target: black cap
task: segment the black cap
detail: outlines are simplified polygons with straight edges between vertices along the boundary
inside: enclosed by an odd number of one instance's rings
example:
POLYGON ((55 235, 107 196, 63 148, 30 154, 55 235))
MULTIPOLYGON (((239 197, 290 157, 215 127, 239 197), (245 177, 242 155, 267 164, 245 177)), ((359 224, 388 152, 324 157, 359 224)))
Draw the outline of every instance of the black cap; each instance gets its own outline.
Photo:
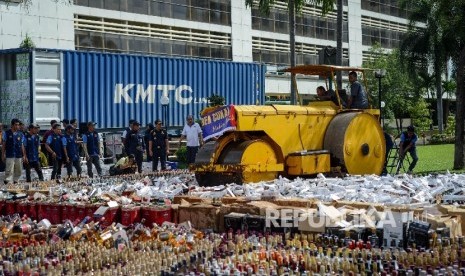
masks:
POLYGON ((137 121, 133 121, 132 125, 139 125, 140 127, 140 123, 137 121))
POLYGON ((414 126, 408 126, 407 128, 407 132, 408 131, 414 132, 414 126))
POLYGON ((77 119, 71 119, 70 122, 70 124, 73 124, 77 122, 77 119))
POLYGON ((69 124, 70 123, 68 119, 64 119, 60 122, 67 124, 69 124))
POLYGON ((134 119, 130 119, 129 122, 130 125, 134 123, 135 122, 137 121, 134 119))
POLYGON ((57 120, 51 120, 50 123, 51 127, 52 126, 57 123, 57 120))
POLYGON ((98 123, 92 122, 94 121, 89 121, 87 124, 87 126, 94 126, 98 123))
POLYGON ((70 124, 69 123, 66 127, 66 130, 73 129, 74 129, 74 126, 70 124))

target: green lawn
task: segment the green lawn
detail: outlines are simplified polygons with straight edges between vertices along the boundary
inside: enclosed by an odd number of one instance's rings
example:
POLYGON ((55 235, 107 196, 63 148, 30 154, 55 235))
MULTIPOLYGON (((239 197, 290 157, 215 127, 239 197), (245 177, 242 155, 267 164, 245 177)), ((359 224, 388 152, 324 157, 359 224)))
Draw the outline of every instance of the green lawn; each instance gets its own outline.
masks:
POLYGON ((454 144, 446 144, 444 145, 424 145, 426 146, 418 145, 417 148, 417 152, 419 160, 415 169, 414 170, 414 174, 424 174, 434 172, 444 172, 448 170, 452 171, 453 166, 454 154, 454 144))

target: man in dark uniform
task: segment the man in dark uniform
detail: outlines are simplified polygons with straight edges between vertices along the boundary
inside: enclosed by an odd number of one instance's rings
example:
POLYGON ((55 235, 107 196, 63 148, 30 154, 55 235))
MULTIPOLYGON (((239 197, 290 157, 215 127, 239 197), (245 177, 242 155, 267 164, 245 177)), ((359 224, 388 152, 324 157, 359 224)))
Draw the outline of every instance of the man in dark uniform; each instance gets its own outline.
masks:
POLYGON ((400 156, 400 160, 403 160, 407 152, 409 152, 411 157, 412 157, 412 161, 408 169, 408 174, 411 174, 416 165, 418 161, 418 158, 416 150, 416 143, 418 139, 417 136, 414 131, 414 127, 413 126, 409 126, 408 128, 407 126, 407 131, 402 133, 400 139, 400 147, 399 152, 400 156))
POLYGON ((20 131, 20 120, 16 119, 11 119, 11 129, 3 132, 2 143, 2 161, 6 164, 5 171, 5 176, 4 183, 6 184, 12 182, 17 183, 21 175, 22 168, 22 164, 26 159, 26 154, 24 144, 25 141, 23 132, 20 131))
POLYGON ((91 121, 87 123, 88 131, 84 134, 82 138, 83 142, 83 146, 87 162, 87 168, 89 177, 92 178, 93 176, 92 165, 93 163, 97 170, 98 176, 102 176, 102 170, 100 164, 100 147, 99 143, 100 141, 98 133, 95 130, 95 125, 97 124, 91 121))
POLYGON ((65 134, 66 133, 62 139, 64 149, 65 161, 68 177, 69 179, 72 175, 72 167, 74 166, 76 170, 77 177, 81 177, 82 168, 81 167, 79 154, 77 141, 75 133, 74 125, 68 124, 65 130, 65 134))
POLYGON ((155 122, 155 128, 151 134, 151 138, 149 141, 149 155, 153 157, 152 164, 152 171, 156 171, 158 167, 158 160, 160 159, 161 166, 161 170, 166 170, 166 158, 169 151, 169 145, 168 136, 166 130, 162 128, 162 122, 158 118, 155 122))
POLYGON ((28 126, 29 132, 25 136, 25 148, 27 157, 24 163, 25 171, 26 169, 26 181, 31 183, 31 167, 36 171, 40 181, 44 181, 44 179, 39 160, 39 153, 40 139, 38 135, 40 128, 38 124, 32 124, 28 126))
POLYGON ((139 173, 142 173, 142 167, 144 147, 145 147, 144 142, 144 137, 142 133, 140 133, 140 124, 137 120, 132 123, 132 127, 130 132, 128 132, 125 138, 125 150, 128 157, 130 154, 134 154, 139 173))
POLYGON ((52 126, 53 133, 48 136, 45 146, 51 157, 53 162, 53 166, 51 178, 52 180, 55 179, 59 180, 61 177, 61 170, 63 162, 63 147, 61 131, 61 125, 57 123, 52 126))

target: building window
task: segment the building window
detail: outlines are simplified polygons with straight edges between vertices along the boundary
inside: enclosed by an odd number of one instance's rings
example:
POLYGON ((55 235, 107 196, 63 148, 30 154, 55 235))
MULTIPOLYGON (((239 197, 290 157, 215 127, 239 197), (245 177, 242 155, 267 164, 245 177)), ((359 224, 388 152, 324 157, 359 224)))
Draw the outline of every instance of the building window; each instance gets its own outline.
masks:
MULTIPOLYGON (((266 38, 252 37, 253 51, 253 61, 280 67, 282 66, 286 67, 290 65, 290 61, 289 42, 282 40, 264 39, 266 38)), ((296 59, 297 64, 319 64, 319 51, 325 46, 321 45, 314 45, 310 44, 296 43, 296 59)), ((343 65, 347 66, 349 64, 348 53, 348 49, 343 49, 343 65)))
POLYGON ((377 44, 384 48, 395 48, 399 47, 403 36, 407 31, 408 27, 404 24, 379 19, 365 16, 362 16, 362 44, 368 46, 372 45, 377 44))
POLYGON ((392 16, 404 18, 408 18, 408 9, 402 9, 399 4, 400 4, 400 1, 396 0, 362 0, 361 3, 362 9, 374 12, 392 16))
POLYGON ((175 27, 138 22, 87 16, 75 15, 75 43, 76 49, 80 49, 110 51, 134 53, 145 53, 169 55, 198 57, 231 60, 232 58, 231 39, 230 34, 208 31, 175 27))
MULTIPOLYGON (((301 13, 296 15, 296 35, 298 36, 311 37, 319 39, 332 40, 336 40, 337 19, 334 15, 323 17, 317 11, 311 10, 307 11, 305 10, 301 13)), ((287 10, 279 8, 273 8, 271 11, 269 16, 262 16, 257 8, 253 8, 252 13, 252 28, 257 30, 289 34, 289 23, 287 10)), ((343 32, 343 41, 348 43, 348 32, 347 13, 344 13, 343 32)))
POLYGON ((231 22, 231 3, 227 0, 142 0, 74 0, 74 4, 77 5, 126 12, 164 17, 216 24, 230 26, 231 22))

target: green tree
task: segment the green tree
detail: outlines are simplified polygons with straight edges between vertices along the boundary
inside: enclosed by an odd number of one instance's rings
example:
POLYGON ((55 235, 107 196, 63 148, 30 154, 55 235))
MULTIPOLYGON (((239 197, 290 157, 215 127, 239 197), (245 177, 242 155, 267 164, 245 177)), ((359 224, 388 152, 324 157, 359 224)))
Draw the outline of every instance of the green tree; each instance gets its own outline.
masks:
POLYGON ((372 71, 367 72, 368 90, 371 94, 372 99, 379 101, 378 85, 378 81, 375 77, 373 71, 380 69, 386 70, 385 76, 382 80, 382 88, 381 99, 386 104, 383 110, 383 117, 388 120, 395 120, 398 131, 399 133, 404 127, 403 118, 412 118, 414 124, 423 130, 426 130, 431 122, 429 114, 428 104, 424 101, 423 97, 425 94, 424 90, 419 89, 415 84, 418 83, 418 76, 406 74, 406 65, 401 62, 401 56, 398 50, 394 50, 388 53, 382 49, 378 44, 370 49, 370 59, 363 64, 363 67, 372 69, 372 71))
MULTIPOLYGON (((336 0, 286 0, 288 4, 289 17, 290 41, 290 66, 293 67, 296 65, 295 42, 295 14, 301 11, 304 5, 309 4, 316 5, 320 7, 323 15, 334 9, 333 8, 336 0)), ((258 0, 258 8, 261 14, 268 16, 270 13, 272 7, 277 0, 258 0)), ((296 90, 297 92, 295 75, 293 72, 291 75, 291 104, 296 104, 296 90)), ((257 1, 253 0, 245 0, 246 6, 251 7, 255 6, 257 1)), ((341 15, 341 21, 342 19, 342 13, 341 15)), ((341 40, 342 38, 342 32, 341 34, 341 40)), ((341 57, 342 60, 342 54, 341 57)))
POLYGON ((207 99, 209 103, 209 107, 220 106, 226 105, 225 104, 225 98, 219 95, 215 94, 212 95, 208 97, 207 98, 207 99))
POLYGON ((433 68, 436 92, 438 128, 442 134, 444 121, 443 114, 443 107, 442 76, 444 72, 448 55, 443 26, 437 19, 440 15, 438 2, 444 0, 403 0, 403 6, 408 5, 410 10, 408 31, 401 43, 401 52, 405 60, 410 68, 409 72, 415 73, 417 70, 427 71, 432 64, 433 68))
MULTIPOLYGON (((413 12, 410 18, 410 26, 408 34, 402 44, 408 55, 406 56, 412 70, 421 65, 424 67, 428 64, 428 60, 432 60, 434 66, 436 87, 438 92, 440 92, 441 86, 441 73, 448 59, 451 58, 455 68, 456 92, 456 108, 455 139, 454 162, 454 169, 463 169, 465 164, 464 155, 465 103, 465 30, 464 26, 465 18, 465 1, 461 0, 406 0, 409 4, 413 5, 413 12), (418 28, 416 23, 423 24, 425 28, 418 28)), ((438 112, 441 116, 443 111, 438 109, 438 112)), ((438 98, 443 94, 437 93, 438 98)))

